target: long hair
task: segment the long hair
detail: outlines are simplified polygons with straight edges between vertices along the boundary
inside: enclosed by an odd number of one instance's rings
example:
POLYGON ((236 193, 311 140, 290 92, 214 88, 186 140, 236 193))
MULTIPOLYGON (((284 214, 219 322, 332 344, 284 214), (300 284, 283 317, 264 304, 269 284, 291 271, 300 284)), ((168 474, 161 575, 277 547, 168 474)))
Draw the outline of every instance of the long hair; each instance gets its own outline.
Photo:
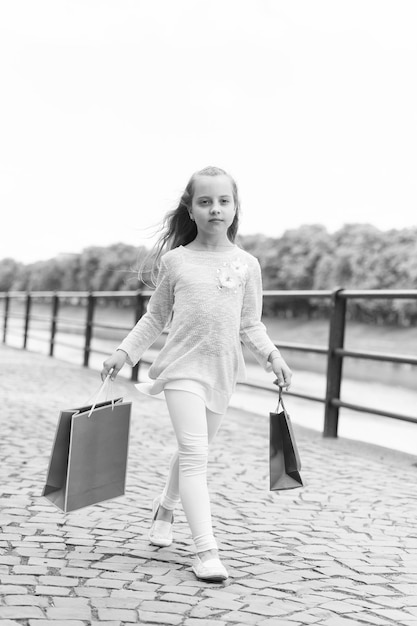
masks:
POLYGON ((238 230, 240 210, 240 202, 236 182, 227 172, 220 168, 210 166, 193 173, 180 199, 177 207, 167 213, 163 219, 160 229, 160 234, 156 242, 142 263, 138 273, 139 280, 147 285, 144 275, 148 275, 155 286, 161 257, 163 253, 174 248, 191 243, 197 235, 197 228, 195 222, 191 219, 189 214, 195 189, 195 179, 199 176, 213 176, 224 175, 228 176, 232 184, 233 198, 236 209, 234 219, 227 232, 228 239, 234 244, 238 230), (150 270, 145 267, 151 263, 150 270))

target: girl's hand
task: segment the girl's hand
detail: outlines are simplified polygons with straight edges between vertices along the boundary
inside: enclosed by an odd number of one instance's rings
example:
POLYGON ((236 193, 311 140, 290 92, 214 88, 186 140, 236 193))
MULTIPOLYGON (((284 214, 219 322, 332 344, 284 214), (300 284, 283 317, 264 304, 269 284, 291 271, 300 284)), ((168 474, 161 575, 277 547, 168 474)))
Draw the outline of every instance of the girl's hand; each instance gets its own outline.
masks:
POLYGON ((112 370, 111 380, 114 380, 120 370, 124 365, 127 359, 127 353, 121 350, 116 350, 109 358, 105 360, 103 364, 103 368, 101 372, 101 378, 103 382, 111 370, 112 370))
POLYGON ((288 366, 285 361, 281 356, 272 358, 271 363, 272 369, 277 378, 277 382, 278 386, 284 388, 288 389, 291 383, 292 372, 288 366))

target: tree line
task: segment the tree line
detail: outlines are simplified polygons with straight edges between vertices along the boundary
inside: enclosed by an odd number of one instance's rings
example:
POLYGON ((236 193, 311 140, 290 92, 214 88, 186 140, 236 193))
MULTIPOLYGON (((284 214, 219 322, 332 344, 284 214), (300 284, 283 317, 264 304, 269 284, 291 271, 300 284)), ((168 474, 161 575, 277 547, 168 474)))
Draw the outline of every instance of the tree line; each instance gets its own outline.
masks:
MULTIPOLYGON (((240 236, 237 243, 258 258, 262 268, 264 289, 295 290, 326 290, 338 287, 354 289, 417 289, 417 227, 384 231, 368 224, 348 224, 331 234, 321 225, 312 224, 286 231, 281 237, 275 238, 262 235, 240 236)), ((138 281, 137 271, 148 251, 144 248, 120 243, 105 247, 90 246, 79 254, 59 256, 46 261, 24 264, 10 258, 0 259, 0 291, 108 291, 135 290, 144 286, 138 281)), ((417 301, 372 299, 349 301, 348 314, 351 319, 374 323, 390 323, 408 327, 417 321, 417 301)), ((296 300, 281 302, 269 298, 264 301, 264 313, 289 317, 304 315, 311 317, 324 316, 326 310, 324 302, 317 299, 296 300)))

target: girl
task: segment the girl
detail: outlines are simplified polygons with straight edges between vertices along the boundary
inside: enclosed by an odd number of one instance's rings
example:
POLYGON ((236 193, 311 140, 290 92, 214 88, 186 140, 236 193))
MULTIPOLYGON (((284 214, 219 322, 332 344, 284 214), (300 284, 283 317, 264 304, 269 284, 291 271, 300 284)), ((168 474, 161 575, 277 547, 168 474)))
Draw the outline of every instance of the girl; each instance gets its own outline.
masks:
POLYGON ((166 342, 148 372, 154 383, 137 385, 140 390, 151 395, 164 394, 179 448, 171 459, 167 481, 162 494, 153 501, 151 528, 148 537, 153 545, 167 546, 172 543, 173 512, 180 499, 195 543, 196 553, 192 568, 198 579, 224 581, 229 575, 220 560, 212 528, 210 504, 206 478, 208 446, 216 435, 238 378, 245 378, 245 369, 240 341, 249 348, 266 371, 273 371, 281 387, 289 388, 292 373, 277 349, 268 336, 261 320, 262 304, 261 270, 258 260, 235 244, 240 208, 236 183, 223 169, 208 167, 192 175, 176 209, 165 216, 162 233, 154 249, 154 266, 159 265, 155 290, 149 301, 148 310, 111 356, 104 362, 101 376, 103 380, 110 373, 113 380, 126 362, 132 367, 171 321, 166 342))

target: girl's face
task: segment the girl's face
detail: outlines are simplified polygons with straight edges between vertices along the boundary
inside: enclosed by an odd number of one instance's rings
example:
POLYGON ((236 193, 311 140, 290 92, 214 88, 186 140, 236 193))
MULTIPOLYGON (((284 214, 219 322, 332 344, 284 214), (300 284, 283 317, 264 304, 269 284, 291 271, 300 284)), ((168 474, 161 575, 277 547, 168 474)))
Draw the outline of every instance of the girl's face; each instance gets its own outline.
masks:
POLYGON ((194 178, 193 192, 190 214, 194 219, 199 233, 204 233, 213 237, 218 236, 223 237, 234 220, 236 209, 234 199, 232 182, 227 175, 206 176, 201 175, 194 178))

